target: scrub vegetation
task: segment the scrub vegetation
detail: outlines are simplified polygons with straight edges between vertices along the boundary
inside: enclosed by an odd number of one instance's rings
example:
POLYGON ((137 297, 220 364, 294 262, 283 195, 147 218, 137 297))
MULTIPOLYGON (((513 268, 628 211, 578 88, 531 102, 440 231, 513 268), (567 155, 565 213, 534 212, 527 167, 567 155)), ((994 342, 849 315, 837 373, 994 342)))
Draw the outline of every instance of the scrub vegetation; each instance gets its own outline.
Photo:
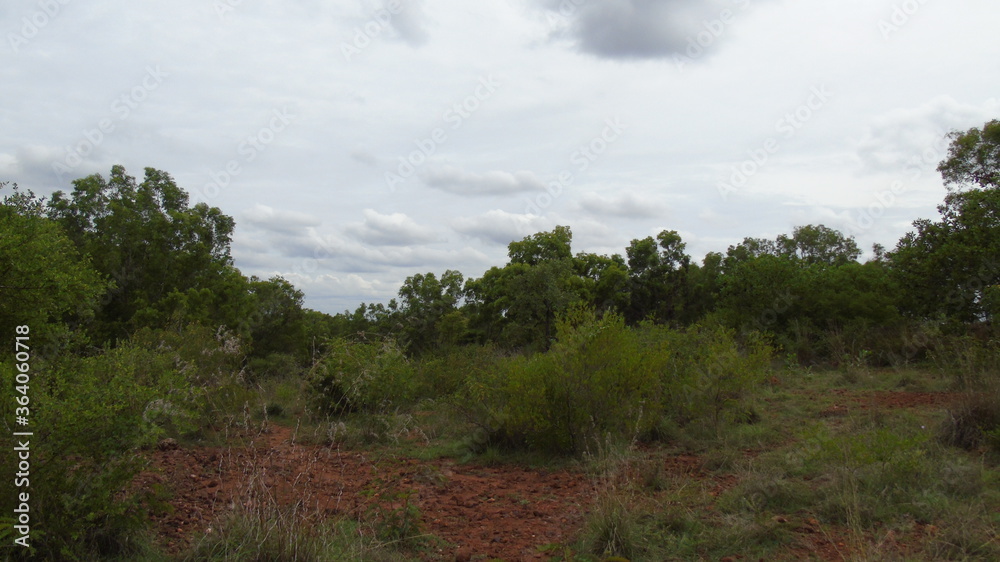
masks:
POLYGON ((573 254, 571 228, 563 226, 509 243, 508 262, 470 280, 454 270, 409 276, 395 299, 332 315, 306 309, 302 293, 284 278, 244 277, 229 253, 235 221, 213 206, 194 204, 167 172, 147 168, 141 182, 116 165, 109 176, 89 175, 46 201, 6 183, 0 196, 0 357, 1 415, 9 436, 19 416, 30 422, 30 548, 19 547, 17 455, 0 455, 5 492, 0 499, 0 555, 9 560, 477 560, 539 556, 559 560, 994 560, 1000 558, 1000 138, 1000 121, 952 134, 949 155, 939 166, 947 191, 937 219, 919 219, 891 250, 877 245, 866 263, 854 239, 824 225, 804 225, 774 239, 751 238, 695 262, 674 230, 631 242, 622 255, 573 254), (18 356, 15 336, 24 335, 28 351, 18 356))

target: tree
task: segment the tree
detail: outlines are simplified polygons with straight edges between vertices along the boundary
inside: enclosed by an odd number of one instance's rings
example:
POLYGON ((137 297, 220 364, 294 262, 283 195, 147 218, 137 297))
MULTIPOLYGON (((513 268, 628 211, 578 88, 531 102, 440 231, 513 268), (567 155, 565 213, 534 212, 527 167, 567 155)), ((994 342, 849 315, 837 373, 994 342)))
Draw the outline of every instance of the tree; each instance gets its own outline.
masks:
POLYGON ((779 235, 775 245, 779 253, 801 261, 807 264, 844 265, 856 261, 861 253, 853 237, 845 237, 841 232, 821 225, 808 225, 795 228, 791 237, 784 235, 779 235))
POLYGON ((717 252, 709 252, 702 261, 701 265, 691 263, 687 278, 688 287, 686 291, 688 295, 681 318, 682 324, 689 325, 699 321, 716 309, 722 276, 723 255, 717 252))
MULTIPOLYGON (((281 276, 274 276, 265 281, 253 276, 250 280, 249 294, 252 305, 251 314, 245 319, 246 325, 240 332, 248 332, 253 346, 253 356, 264 357, 273 354, 300 354, 305 351, 301 346, 305 335, 305 313, 303 307, 304 294, 281 276)), ((299 356, 300 361, 309 358, 299 356)))
POLYGON ((60 191, 54 194, 47 208, 48 216, 59 223, 81 252, 89 256, 99 272, 114 281, 114 289, 106 295, 104 305, 98 313, 98 340, 109 341, 125 338, 138 327, 165 322, 176 311, 170 307, 178 302, 175 293, 185 293, 191 289, 213 288, 214 281, 227 275, 226 268, 232 265, 229 248, 235 222, 217 208, 201 203, 191 207, 188 196, 167 173, 146 167, 144 182, 138 183, 120 166, 114 166, 108 179, 95 175, 73 181, 74 190, 69 196, 60 191))
POLYGON ((592 253, 579 253, 573 258, 574 273, 580 284, 578 291, 582 297, 594 311, 600 313, 610 311, 624 312, 628 305, 628 266, 622 256, 617 254, 610 256, 600 255, 592 253))
MULTIPOLYGON (((47 347, 52 351, 69 343, 74 334, 71 328, 92 317, 100 296, 108 286, 85 256, 81 255, 55 222, 43 216, 43 203, 30 192, 20 192, 14 183, 11 193, 0 200, 0 333, 13 337, 16 326, 28 326, 31 346, 37 353, 47 347)), ((0 190, 8 184, 0 182, 0 190)))
POLYGON ((936 222, 924 219, 913 222, 916 231, 905 234, 889 257, 893 271, 903 290, 903 304, 905 312, 920 318, 944 316, 960 322, 988 320, 996 314, 994 288, 1000 281, 1000 161, 1000 121, 994 119, 980 128, 951 132, 948 157, 937 166, 949 191, 938 209, 942 219, 936 222))
POLYGON ((466 293, 471 311, 471 325, 482 337, 510 347, 522 347, 546 350, 555 334, 556 319, 574 303, 582 301, 584 284, 575 272, 571 249, 572 233, 568 226, 557 226, 553 231, 538 233, 508 245, 510 261, 504 268, 494 267, 487 271, 481 279, 471 280, 466 284, 466 293))
POLYGON ((971 189, 967 191, 952 191, 945 198, 945 203, 937 208, 943 217, 937 223, 924 218, 914 222, 916 232, 906 233, 890 257, 894 273, 904 291, 904 308, 911 315, 924 318, 945 315, 961 322, 970 322, 987 319, 992 310, 986 289, 1000 282, 1000 189, 971 189))
POLYGON ((956 187, 965 188, 976 186, 983 188, 1000 188, 1000 120, 992 120, 981 128, 972 128, 965 132, 954 131, 949 134, 951 141, 947 158, 936 169, 942 174, 945 185, 950 190, 956 187))
POLYGON ((629 273, 629 291, 630 297, 625 319, 634 324, 649 317, 658 322, 669 322, 678 320, 682 312, 686 300, 687 276, 691 258, 685 254, 686 246, 677 232, 664 230, 655 237, 633 240, 627 250, 629 273))
POLYGON ((837 266, 855 262, 861 253, 853 236, 845 237, 841 232, 821 224, 795 227, 791 236, 781 234, 774 240, 755 238, 746 238, 738 245, 729 247, 726 257, 723 262, 724 269, 732 270, 741 263, 766 255, 786 257, 802 265, 821 264, 837 266))
POLYGON ((508 255, 512 264, 536 265, 543 262, 567 259, 572 259, 571 247, 572 233, 569 226, 557 226, 550 232, 540 232, 518 241, 511 242, 508 247, 508 255))
POLYGON ((398 293, 400 300, 400 314, 402 326, 401 340, 408 353, 413 354, 425 353, 439 346, 456 343, 461 337, 460 325, 462 321, 459 317, 453 316, 462 297, 464 279, 460 271, 448 270, 438 279, 433 273, 419 274, 407 278, 398 293))

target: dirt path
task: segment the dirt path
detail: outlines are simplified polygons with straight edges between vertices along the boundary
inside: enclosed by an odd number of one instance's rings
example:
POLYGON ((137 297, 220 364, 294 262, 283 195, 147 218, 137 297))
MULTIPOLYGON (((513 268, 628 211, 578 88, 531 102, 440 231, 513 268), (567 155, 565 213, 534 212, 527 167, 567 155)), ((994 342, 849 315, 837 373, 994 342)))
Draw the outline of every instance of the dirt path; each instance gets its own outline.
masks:
POLYGON ((295 505, 305 513, 371 519, 400 509, 406 502, 419 509, 424 530, 455 545, 454 552, 440 552, 444 559, 481 555, 509 560, 545 559, 538 546, 571 541, 593 494, 590 481, 582 474, 565 471, 543 471, 513 466, 491 467, 459 464, 451 460, 421 461, 293 443, 292 429, 274 425, 269 434, 262 435, 252 447, 221 449, 199 448, 156 451, 151 471, 140 477, 141 484, 161 483, 173 491, 173 513, 155 520, 159 535, 170 552, 180 552, 205 533, 216 518, 241 505, 251 508, 264 501, 281 506, 295 505))
POLYGON ((959 393, 892 391, 869 391, 863 392, 841 389, 836 389, 830 392, 835 400, 834 404, 823 411, 820 415, 829 416, 843 415, 852 410, 884 410, 918 408, 945 408, 960 397, 959 393))
MULTIPOLYGON (((246 446, 211 448, 170 448, 154 451, 151 469, 139 477, 137 484, 146 488, 157 484, 170 492, 171 513, 153 519, 162 546, 173 555, 184 551, 223 516, 241 507, 254 511, 262 505, 289 508, 320 518, 349 517, 370 526, 388 514, 398 516, 407 505, 419 509, 422 533, 431 534, 449 543, 426 554, 430 558, 448 560, 491 559, 532 560, 549 558, 539 546, 572 543, 596 494, 593 480, 581 473, 564 470, 537 470, 511 465, 489 467, 443 459, 430 461, 402 458, 378 451, 360 451, 297 443, 291 428, 274 425, 246 446)), ((940 393, 833 390, 834 402, 822 415, 839 416, 853 410, 944 407, 958 395, 940 393)), ((694 455, 659 456, 651 450, 643 452, 661 464, 665 476, 693 478, 708 485, 712 498, 739 484, 736 474, 714 474, 705 470, 702 459, 694 455)), ((830 531, 812 520, 792 530, 800 538, 788 553, 826 560, 841 560, 849 550, 841 537, 828 535, 830 531)))

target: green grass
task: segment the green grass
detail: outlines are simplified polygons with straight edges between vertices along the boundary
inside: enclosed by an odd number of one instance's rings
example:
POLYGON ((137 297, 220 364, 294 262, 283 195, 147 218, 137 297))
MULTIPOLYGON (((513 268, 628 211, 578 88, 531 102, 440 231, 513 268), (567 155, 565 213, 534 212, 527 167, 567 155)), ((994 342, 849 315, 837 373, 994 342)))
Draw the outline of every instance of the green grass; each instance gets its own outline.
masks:
POLYGON ((873 391, 940 392, 952 389, 952 381, 929 368, 912 368, 873 370, 844 377, 841 371, 783 373, 778 384, 762 386, 752 402, 760 414, 756 423, 728 425, 722 433, 698 424, 670 428, 670 441, 646 450, 620 451, 595 470, 595 505, 567 559, 600 560, 613 553, 634 560, 713 560, 738 554, 748 559, 796 559, 791 548, 804 540, 795 530, 809 520, 851 560, 987 560, 1000 559, 1000 471, 992 451, 960 449, 940 440, 940 429, 950 416, 941 408, 885 409, 855 405, 836 415, 819 415, 836 403, 846 402, 834 390, 860 396, 873 391), (697 455, 704 478, 665 475, 655 460, 679 454, 697 455), (718 495, 713 488, 718 480, 736 483, 718 495), (896 539, 907 545, 906 553, 896 550, 896 539))
MULTIPOLYGON (((260 412, 273 405, 271 423, 298 424, 299 442, 378 452, 382 459, 454 460, 486 466, 511 465, 584 471, 595 482, 587 516, 574 541, 544 547, 555 559, 603 561, 615 556, 630 560, 713 560, 738 555, 748 559, 795 560, 804 539, 801 529, 807 525, 834 543, 849 560, 1000 560, 1000 472, 987 430, 975 447, 958 448, 941 437, 956 414, 940 408, 883 409, 864 402, 864 396, 876 391, 934 392, 953 391, 955 377, 926 366, 893 369, 787 370, 753 389, 741 405, 755 415, 725 422, 663 420, 649 435, 601 439, 577 457, 521 449, 511 450, 477 436, 476 425, 446 398, 428 399, 387 412, 351 414, 309 421, 308 401, 302 397, 303 388, 290 381, 272 380, 261 387, 260 412), (694 473, 671 472, 669 461, 678 456, 698 458, 694 473), (895 550, 894 539, 908 545, 905 553, 895 550)), ((237 548, 235 556, 214 559, 248 559, 250 543, 268 559, 281 560, 293 546, 306 554, 293 559, 419 559, 424 535, 420 514, 404 504, 402 508, 374 513, 362 522, 341 520, 312 525, 284 525, 293 515, 278 510, 239 514, 221 524, 214 537, 207 537, 191 556, 212 559, 217 549, 237 548), (276 535, 262 538, 265 525, 276 535)), ((447 486, 446 479, 431 467, 415 476, 430 486, 447 486)))

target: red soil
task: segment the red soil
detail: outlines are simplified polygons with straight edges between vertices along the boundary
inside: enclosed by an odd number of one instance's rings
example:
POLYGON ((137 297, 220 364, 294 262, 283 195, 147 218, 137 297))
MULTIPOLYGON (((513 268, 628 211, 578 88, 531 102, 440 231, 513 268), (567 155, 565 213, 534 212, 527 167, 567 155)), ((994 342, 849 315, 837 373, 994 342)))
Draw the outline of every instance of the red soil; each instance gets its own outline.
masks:
POLYGON ((264 502, 280 506, 297 506, 302 512, 321 516, 345 516, 365 520, 402 506, 401 492, 410 492, 409 501, 419 509, 424 531, 456 545, 455 552, 438 552, 443 559, 481 555, 508 560, 545 559, 540 546, 571 541, 593 496, 591 483, 583 474, 566 471, 546 471, 512 466, 490 467, 459 464, 451 460, 422 461, 381 456, 376 452, 341 451, 335 448, 296 444, 290 428, 275 426, 248 448, 214 449, 205 448, 162 450, 155 452, 152 469, 140 478, 140 484, 163 483, 171 489, 173 512, 154 521, 163 544, 172 552, 181 551, 204 534, 217 519, 239 505, 251 508, 264 502))
MULTIPOLYGON (((367 524, 407 502, 419 509, 424 532, 445 540, 450 546, 436 546, 425 553, 428 558, 451 560, 495 558, 511 561, 549 558, 540 546, 572 542, 596 493, 593 480, 579 472, 564 470, 538 470, 510 465, 488 467, 445 460, 424 461, 396 457, 377 451, 359 451, 296 443, 292 429, 275 425, 246 447, 170 448, 154 451, 150 470, 141 475, 137 483, 145 488, 157 483, 170 491, 171 513, 153 518, 161 544, 171 553, 183 552, 235 508, 265 505, 295 508, 317 517, 349 517, 367 524)), ((836 402, 823 415, 843 415, 853 409, 943 407, 956 396, 943 393, 834 391, 836 402)), ((842 560, 851 554, 843 534, 807 519, 803 525, 781 520, 791 526, 800 539, 786 551, 790 556, 826 560, 842 560)), ((665 476, 683 476, 708 483, 710 495, 715 496, 739 484, 735 474, 714 475, 705 469, 701 458, 690 454, 659 458, 665 476)), ((902 537, 890 537, 890 542, 903 542, 902 537)), ((746 451, 748 457, 759 451, 746 451)), ((906 551, 901 543, 896 550, 906 551)))

